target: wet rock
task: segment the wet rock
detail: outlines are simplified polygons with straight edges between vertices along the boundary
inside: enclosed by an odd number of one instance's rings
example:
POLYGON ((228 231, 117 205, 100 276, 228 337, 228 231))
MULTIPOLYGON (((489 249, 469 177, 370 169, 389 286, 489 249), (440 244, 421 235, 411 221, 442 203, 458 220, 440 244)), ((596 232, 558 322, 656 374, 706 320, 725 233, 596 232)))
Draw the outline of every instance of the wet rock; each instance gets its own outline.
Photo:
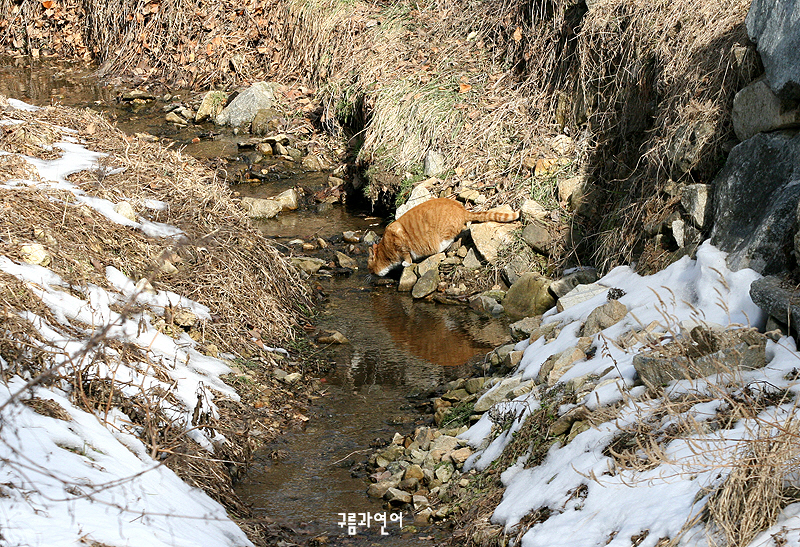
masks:
POLYGON ((469 304, 470 308, 482 315, 491 316, 496 316, 502 313, 503 307, 495 299, 482 295, 478 295, 469 299, 469 304))
POLYGON ((273 198, 276 201, 281 205, 283 211, 290 210, 296 210, 299 205, 299 196, 297 192, 293 187, 284 191, 279 194, 273 198))
POLYGON ((241 201, 242 206, 245 210, 250 218, 261 219, 266 219, 276 217, 283 209, 283 205, 275 199, 267 199, 244 197, 241 201))
POLYGON ((336 260, 340 267, 354 269, 352 270, 358 269, 358 266, 356 260, 336 250, 336 260))
POLYGON ((520 319, 527 317, 541 315, 555 304, 555 300, 548 291, 550 280, 535 273, 530 272, 521 276, 519 280, 510 287, 503 302, 506 314, 513 319, 520 319))
POLYGON ((308 154, 302 161, 302 166, 305 170, 317 172, 323 170, 324 168, 322 161, 319 157, 314 154, 308 154))
POLYGON ((324 260, 312 257, 291 257, 290 262, 296 267, 310 275, 316 274, 323 265, 326 265, 324 260))
POLYGON ((120 98, 120 100, 125 102, 142 101, 150 101, 156 98, 153 94, 147 91, 139 89, 133 89, 123 93, 120 98))
POLYGON ((583 327, 582 336, 587 337, 592 336, 617 323, 627 315, 627 309, 625 305, 616 300, 611 300, 594 309, 588 316, 583 327))
POLYGON ((187 120, 176 113, 175 111, 170 111, 172 112, 167 113, 164 120, 168 123, 172 123, 178 125, 187 125, 187 120))
POLYGON ((418 278, 415 272, 416 266, 412 264, 412 265, 405 267, 404 268, 399 281, 398 286, 398 291, 403 292, 408 292, 412 291, 412 290, 418 279, 418 278))
POLYGON ((248 89, 241 93, 226 107, 222 111, 215 120, 218 125, 229 125, 233 127, 239 127, 250 124, 258 111, 262 109, 272 108, 275 103, 275 97, 278 84, 265 82, 261 81, 254 84, 248 89))
POLYGON ((557 303, 557 310, 560 312, 564 310, 593 298, 600 294, 606 294, 610 288, 608 287, 594 283, 587 285, 579 285, 574 289, 559 299, 557 303))
POLYGON ((323 344, 346 344, 350 341, 341 333, 337 331, 332 331, 331 333, 318 337, 317 342, 323 344))
POLYGON ((279 124, 275 121, 279 114, 274 108, 262 108, 257 111, 252 119, 250 131, 254 135, 265 135, 276 131, 279 124))
POLYGON ((418 299, 423 298, 431 294, 437 290, 440 280, 438 269, 433 269, 425 273, 415 284, 411 292, 413 298, 418 299))
POLYGON ((579 285, 586 285, 594 283, 597 279, 597 271, 593 268, 583 268, 570 273, 551 283, 549 288, 551 293, 557 298, 561 298, 570 292, 579 285))
POLYGON ((124 217, 134 222, 138 221, 136 213, 130 202, 126 201, 122 201, 114 205, 114 211, 124 217))
POLYGON ((490 263, 495 261, 500 247, 512 242, 513 238, 512 234, 517 228, 516 223, 483 222, 472 224, 469 229, 476 249, 485 260, 490 263))
POLYGON ((20 253, 22 261, 31 264, 46 267, 52 262, 52 256, 47 251, 43 245, 38 243, 34 243, 20 246, 20 253))
POLYGON ((361 240, 360 239, 358 232, 352 231, 345 231, 342 235, 345 242, 352 243, 357 243, 361 240))
POLYGON ((362 242, 367 245, 371 245, 377 243, 379 239, 378 235, 374 231, 370 230, 363 235, 362 242))
POLYGON ((224 107, 228 97, 228 94, 223 91, 213 90, 205 94, 195 115, 195 122, 201 122, 207 119, 215 120, 224 107))

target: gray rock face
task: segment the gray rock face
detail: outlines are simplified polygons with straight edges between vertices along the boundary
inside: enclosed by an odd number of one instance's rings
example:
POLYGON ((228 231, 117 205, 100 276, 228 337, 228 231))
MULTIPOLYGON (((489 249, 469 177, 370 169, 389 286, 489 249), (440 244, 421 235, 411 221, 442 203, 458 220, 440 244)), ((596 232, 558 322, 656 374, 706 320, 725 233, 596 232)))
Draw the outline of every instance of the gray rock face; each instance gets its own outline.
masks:
POLYGON ((743 141, 748 139, 758 133, 791 127, 800 125, 800 109, 796 106, 789 108, 782 104, 781 100, 768 86, 766 80, 761 79, 740 90, 734 97, 732 113, 732 120, 736 137, 743 141))
POLYGON ((764 66, 767 80, 771 89, 782 99, 800 99, 800 17, 796 14, 800 13, 800 2, 796 0, 752 0, 746 19, 746 26, 750 39, 755 42, 764 66))
POLYGON ((517 228, 516 223, 481 222, 470 225, 470 232, 476 248, 483 258, 488 262, 492 262, 496 260, 499 248, 503 245, 512 242, 512 232, 517 228))
POLYGON ((265 82, 257 82, 240 94, 217 116, 216 121, 217 125, 229 125, 235 127, 239 127, 245 125, 250 124, 260 109, 268 109, 273 107, 275 103, 275 95, 278 84, 265 82))
POLYGON ((757 306, 784 325, 793 325, 796 329, 800 322, 800 294, 783 286, 777 277, 767 276, 752 282, 750 289, 750 297, 757 306))
POLYGON ((423 167, 423 174, 429 177, 438 175, 446 170, 446 161, 444 156, 439 151, 431 150, 425 156, 423 167))
POLYGON ((711 236, 712 243, 722 250, 728 252, 728 265, 733 271, 748 267, 766 275, 779 272, 790 267, 798 200, 800 196, 800 136, 789 131, 757 135, 735 147, 731 152, 725 166, 714 180, 714 226, 711 236))
POLYGON ((523 241, 536 252, 545 255, 549 254, 549 249, 552 245, 552 236, 549 229, 544 225, 538 222, 533 222, 525 227, 522 234, 523 241))
POLYGON ((681 205, 687 213, 695 226, 701 229, 705 227, 710 216, 711 204, 711 186, 706 184, 692 184, 683 187, 680 192, 681 205))
POLYGON ((596 269, 592 268, 584 268, 570 273, 553 282, 550 286, 550 290, 556 298, 561 298, 578 286, 582 284, 587 285, 595 282, 598 278, 596 269))

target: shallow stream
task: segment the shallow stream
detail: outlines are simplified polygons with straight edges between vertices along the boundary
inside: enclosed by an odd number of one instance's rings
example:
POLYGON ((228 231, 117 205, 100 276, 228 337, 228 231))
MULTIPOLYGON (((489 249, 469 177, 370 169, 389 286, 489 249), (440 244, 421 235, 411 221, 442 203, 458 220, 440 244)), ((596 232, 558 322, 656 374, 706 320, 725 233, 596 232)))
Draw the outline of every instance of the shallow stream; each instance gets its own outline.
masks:
MULTIPOLYGON (((408 395, 427 391, 444 382, 467 374, 466 363, 506 340, 507 326, 478 317, 467 308, 415 301, 391 287, 374 287, 366 277, 366 257, 360 254, 358 271, 348 277, 313 278, 327 297, 318 313, 317 328, 340 331, 350 343, 328 349, 335 361, 335 370, 321 380, 327 389, 310 410, 310 419, 303 431, 290 431, 256 455, 251 471, 237 490, 241 497, 251 505, 258 516, 294 529, 304 537, 329 536, 329 545, 376 545, 387 547, 430 545, 444 533, 434 528, 401 533, 397 522, 386 522, 387 535, 382 537, 380 523, 357 527, 355 535, 339 524, 341 513, 391 514, 379 501, 367 497, 364 479, 350 477, 350 465, 367 459, 370 443, 379 438, 390 440, 396 431, 406 434, 427 419, 408 395)), ((0 64, 0 93, 40 106, 56 102, 71 106, 86 106, 109 113, 126 133, 146 132, 183 143, 212 128, 196 126, 180 129, 164 121, 163 102, 149 108, 133 108, 116 103, 113 91, 98 85, 87 68, 79 66, 38 64, 7 60, 0 64)), ((323 208, 284 213, 277 218, 259 223, 260 229, 288 253, 293 239, 330 238, 348 230, 382 229, 364 213, 335 205, 323 208)), ((237 185, 236 192, 255 197, 271 197, 287 187, 302 186, 314 191, 325 186, 326 175, 307 174, 273 183, 237 185)), ((411 524, 414 515, 405 512, 402 524, 411 524)))

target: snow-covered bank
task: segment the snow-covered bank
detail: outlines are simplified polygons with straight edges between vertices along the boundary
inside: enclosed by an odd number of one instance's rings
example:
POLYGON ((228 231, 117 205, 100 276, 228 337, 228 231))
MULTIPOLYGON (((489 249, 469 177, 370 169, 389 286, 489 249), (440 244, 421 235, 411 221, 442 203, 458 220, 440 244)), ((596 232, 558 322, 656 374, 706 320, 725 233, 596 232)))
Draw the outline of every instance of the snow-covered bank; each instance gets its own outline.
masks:
MULTIPOLYGON (((667 344, 696 325, 721 325, 731 329, 739 325, 763 328, 766 317, 749 299, 749 285, 760 276, 751 270, 732 272, 725 266, 725 255, 706 242, 698 249, 696 261, 686 257, 653 276, 641 277, 625 266, 613 269, 598 284, 625 291, 618 301, 628 309, 623 319, 591 338, 592 348, 553 384, 542 383, 525 395, 495 405, 500 412, 488 412, 462 436, 478 451, 466 462, 465 469, 487 470, 521 432, 526 418, 559 398, 566 385, 579 386, 591 378, 592 389, 578 393, 575 401, 555 407, 555 419, 583 405, 589 426, 559 438, 539 461, 530 461, 532 449, 500 470, 505 492, 490 519, 511 536, 521 536, 522 546, 615 546, 706 545, 710 538, 720 541, 720 522, 709 523, 707 503, 733 474, 749 465, 764 465, 756 475, 772 475, 796 485, 795 462, 800 453, 796 447, 796 399, 800 384, 796 381, 800 358, 792 337, 766 341, 766 367, 691 380, 675 380, 662 389, 649 390, 638 381, 632 358, 638 353, 667 344), (782 447, 790 452, 781 465, 754 457, 759 441, 782 447), (632 344, 631 330, 653 335, 632 344), (628 438, 639 443, 614 445, 615 441, 628 438), (517 417, 500 424, 497 415, 517 417)), ((558 313, 555 308, 543 316, 543 324, 556 323, 558 335, 519 342, 516 348, 525 352, 513 375, 535 379, 548 358, 577 345, 588 314, 607 301, 606 290, 594 297, 558 313)), ((751 545, 779 545, 800 543, 800 503, 787 506, 776 524, 753 539, 751 545)), ((757 505, 764 499, 744 496, 740 503, 757 505)))
MULTIPOLYGON (((182 229, 153 219, 173 205, 162 201, 125 195, 124 189, 111 187, 115 202, 83 190, 69 176, 82 171, 96 171, 100 191, 106 178, 125 171, 100 164, 108 154, 89 149, 76 130, 27 117, 37 109, 11 99, 4 109, 2 123, 16 140, 0 153, 0 186, 5 212, 14 211, 21 218, 35 218, 33 225, 19 226, 5 218, 0 253, 0 440, 0 543, 11 546, 112 545, 193 546, 199 545, 244 546, 253 544, 228 516, 224 507, 198 488, 190 487, 163 463, 173 452, 191 444, 201 455, 186 454, 212 463, 228 441, 213 425, 220 416, 219 402, 239 402, 239 395, 220 378, 232 371, 228 362, 200 331, 215 320, 209 307, 171 291, 153 287, 141 270, 122 271, 93 248, 116 247, 124 265, 126 255, 147 250, 146 259, 186 237, 182 229), (85 242, 87 254, 69 256, 64 249, 80 248, 60 228, 76 219, 93 227, 98 239, 85 242), (16 145, 40 152, 39 157, 12 150, 16 145), (139 215, 122 206, 130 201, 140 206, 139 215), (43 209, 55 205, 56 216, 43 209), (51 144, 43 135, 57 135, 51 144), (74 273, 87 270, 90 278, 74 273)), ((164 271, 165 260, 156 254, 156 274, 164 271)))

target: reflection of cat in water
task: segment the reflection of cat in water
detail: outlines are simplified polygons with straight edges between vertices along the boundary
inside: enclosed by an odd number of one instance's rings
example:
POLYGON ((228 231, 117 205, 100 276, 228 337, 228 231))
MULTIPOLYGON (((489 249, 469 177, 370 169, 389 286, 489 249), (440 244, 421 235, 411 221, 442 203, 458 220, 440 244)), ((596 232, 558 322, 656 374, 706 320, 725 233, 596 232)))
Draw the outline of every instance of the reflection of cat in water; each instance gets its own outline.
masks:
POLYGON ((484 212, 468 212, 459 202, 445 198, 437 198, 422 203, 412 208, 388 226, 381 241, 369 249, 368 267, 371 272, 379 276, 384 276, 395 266, 399 264, 406 266, 411 264, 414 259, 428 256, 444 251, 464 228, 467 222, 483 222, 487 221, 510 222, 519 219, 519 211, 508 211, 492 210, 484 212))

